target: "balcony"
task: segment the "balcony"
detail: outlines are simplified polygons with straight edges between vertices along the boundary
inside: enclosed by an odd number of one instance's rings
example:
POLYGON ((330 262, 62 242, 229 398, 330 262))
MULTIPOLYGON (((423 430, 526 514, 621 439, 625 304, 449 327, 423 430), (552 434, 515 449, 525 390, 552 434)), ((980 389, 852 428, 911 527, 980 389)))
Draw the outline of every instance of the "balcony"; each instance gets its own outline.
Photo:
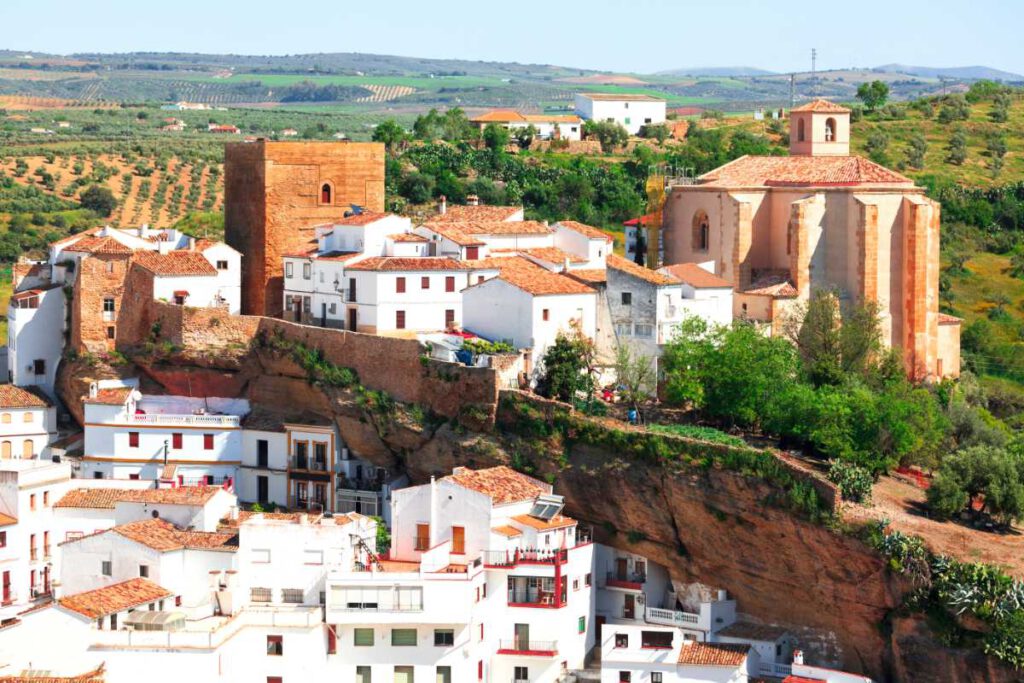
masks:
POLYGON ((200 415, 178 414, 144 413, 136 413, 128 416, 128 424, 171 426, 187 426, 204 427, 237 428, 240 424, 240 417, 235 415, 200 415))
POLYGON ((509 640, 503 639, 499 641, 499 647, 496 654, 503 655, 533 656, 544 657, 552 657, 557 656, 558 652, 557 641, 543 641, 517 638, 509 640))
POLYGON ((760 662, 758 666, 758 672, 760 676, 775 678, 785 678, 792 675, 792 665, 787 664, 764 662, 760 662))
POLYGON ((293 470, 313 472, 320 472, 324 473, 328 472, 327 462, 326 459, 320 459, 299 455, 294 455, 289 458, 289 469, 293 470))
POLYGON ((483 562, 487 567, 506 568, 514 568, 522 564, 530 565, 565 564, 568 560, 568 549, 520 549, 509 551, 484 551, 482 555, 483 562))
POLYGON ((653 607, 646 607, 646 619, 649 623, 653 623, 684 628, 692 628, 700 625, 700 614, 653 607))
POLYGON ((628 572, 624 573, 614 572, 607 572, 605 585, 609 588, 617 588, 634 591, 641 591, 646 578, 643 574, 634 573, 628 572))

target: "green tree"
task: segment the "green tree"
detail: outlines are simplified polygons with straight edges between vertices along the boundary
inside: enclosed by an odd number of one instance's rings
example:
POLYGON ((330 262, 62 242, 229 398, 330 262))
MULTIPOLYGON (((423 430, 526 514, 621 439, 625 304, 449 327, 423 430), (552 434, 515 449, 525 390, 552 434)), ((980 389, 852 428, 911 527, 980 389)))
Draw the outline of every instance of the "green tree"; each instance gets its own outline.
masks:
POLYGON ((845 315, 841 315, 839 297, 831 290, 815 290, 805 304, 790 317, 785 326, 786 335, 794 342, 800 356, 803 371, 814 386, 839 384, 850 376, 866 377, 881 349, 881 335, 877 303, 863 302, 849 307, 845 315))
POLYGON ((875 129, 870 133, 866 142, 865 147, 870 159, 881 165, 886 165, 888 161, 887 151, 889 143, 889 136, 882 129, 875 129))
POLYGON ((403 177, 399 185, 401 195, 414 204, 422 204, 430 201, 433 196, 435 185, 435 180, 433 176, 424 173, 415 172, 407 174, 403 177))
POLYGON ((643 138, 650 139, 655 139, 662 146, 669 137, 671 132, 667 124, 644 124, 640 129, 638 135, 643 138))
POLYGON ((594 343, 581 332, 577 325, 568 332, 559 332, 554 343, 546 351, 541 362, 541 373, 537 387, 538 393, 546 397, 570 403, 575 403, 580 400, 590 400, 594 396, 596 385, 594 365, 596 354, 594 343))
POLYGON ((906 151, 905 161, 910 168, 920 169, 924 167, 928 145, 926 139, 922 133, 917 132, 910 137, 906 151))
POLYGON ((509 130, 505 126, 495 123, 490 123, 484 128, 482 136, 485 146, 493 152, 504 152, 509 143, 511 138, 509 130))
POLYGON ((384 143, 388 152, 393 153, 402 147, 408 138, 408 134, 406 130, 393 119, 387 119, 376 126, 372 135, 372 141, 384 143))
POLYGON ((610 152, 626 143, 629 139, 629 135, 625 128, 617 123, 608 121, 587 121, 584 125, 584 134, 588 137, 592 137, 598 140, 601 146, 603 152, 610 152))
POLYGON ((538 128, 531 123, 529 126, 517 128, 514 133, 515 140, 520 149, 528 149, 531 145, 533 141, 539 133, 538 128))
POLYGON ((1024 465, 1019 454, 991 446, 972 446, 947 456, 943 461, 932 485, 927 492, 929 506, 935 515, 944 520, 961 513, 972 515, 987 513, 1006 525, 1024 517, 1024 465))
POLYGON ((955 165, 961 165, 966 161, 967 155, 967 141, 965 131, 961 128, 957 128, 953 133, 948 144, 946 162, 955 165))
POLYGON ((651 398, 651 392, 656 386, 656 375, 652 358, 643 354, 628 344, 620 342, 616 350, 615 368, 616 383, 621 387, 620 391, 624 400, 635 408, 651 398))
POLYGON ((856 95, 864 104, 869 111, 873 111, 884 105, 889 97, 890 90, 888 85, 884 81, 876 80, 869 83, 863 83, 858 87, 856 95))
POLYGON ((97 185, 92 185, 81 193, 79 200, 82 208, 90 210, 103 217, 110 216, 117 205, 117 201, 112 192, 109 188, 97 185))

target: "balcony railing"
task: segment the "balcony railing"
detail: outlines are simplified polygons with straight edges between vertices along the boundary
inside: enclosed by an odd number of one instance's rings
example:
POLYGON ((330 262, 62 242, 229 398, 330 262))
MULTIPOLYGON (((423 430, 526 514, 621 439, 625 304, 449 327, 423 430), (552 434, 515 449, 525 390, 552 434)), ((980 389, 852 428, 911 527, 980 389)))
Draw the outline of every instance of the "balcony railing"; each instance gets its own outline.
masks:
POLYGON ((608 572, 606 576, 606 586, 634 590, 642 590, 646 577, 642 574, 631 572, 622 573, 614 572, 608 572))
POLYGON ((550 608, 565 606, 559 604, 554 591, 535 589, 513 589, 507 591, 509 606, 525 606, 530 607, 532 606, 550 608))
POLYGON ((231 427, 238 427, 240 423, 239 415, 198 415, 176 414, 144 413, 136 413, 128 416, 128 423, 135 424, 166 425, 171 426, 179 425, 184 426, 231 427))
POLYGON ((289 458, 289 467, 293 470, 299 470, 315 472, 328 472, 326 459, 319 459, 308 456, 302 456, 296 455, 289 458))
POLYGON ((338 477, 337 488, 346 490, 363 491, 378 492, 382 490, 384 483, 379 480, 355 479, 345 477, 342 475, 338 477))
POLYGON ((520 564, 565 564, 568 560, 568 549, 520 549, 508 550, 510 551, 483 551, 483 561, 486 566, 512 568, 520 564))
POLYGON ((778 663, 760 662, 758 668, 758 672, 760 676, 766 676, 776 678, 784 678, 792 674, 792 665, 778 663))
POLYGON ((698 625, 700 621, 700 614, 652 607, 646 607, 646 617, 648 622, 673 626, 691 626, 698 625))
POLYGON ((558 652, 557 641, 546 641, 518 638, 507 640, 503 639, 499 641, 499 647, 497 654, 518 655, 544 656, 551 657, 556 656, 558 652))

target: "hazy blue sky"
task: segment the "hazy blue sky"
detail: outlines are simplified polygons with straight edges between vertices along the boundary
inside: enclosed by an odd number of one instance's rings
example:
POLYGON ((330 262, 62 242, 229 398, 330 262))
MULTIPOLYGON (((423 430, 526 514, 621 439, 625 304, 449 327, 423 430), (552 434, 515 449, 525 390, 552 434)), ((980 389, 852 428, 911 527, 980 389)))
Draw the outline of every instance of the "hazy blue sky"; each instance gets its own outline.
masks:
POLYGON ((745 0, 587 0, 582 2, 453 0, 174 0, 165 3, 130 0, 0 0, 0 48, 68 53, 79 52, 173 51, 254 54, 288 54, 314 52, 366 52, 415 56, 546 63, 610 70, 645 72, 688 66, 747 65, 781 71, 809 69, 809 48, 818 47, 820 69, 877 65, 890 62, 932 66, 986 65, 1024 74, 1024 0, 819 0, 814 2, 745 0))

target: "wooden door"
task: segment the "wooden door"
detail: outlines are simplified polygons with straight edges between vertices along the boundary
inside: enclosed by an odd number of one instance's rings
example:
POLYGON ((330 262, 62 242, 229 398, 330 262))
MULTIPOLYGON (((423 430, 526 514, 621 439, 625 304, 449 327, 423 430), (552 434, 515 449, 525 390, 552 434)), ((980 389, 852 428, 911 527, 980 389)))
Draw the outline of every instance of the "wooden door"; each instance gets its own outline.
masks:
POLYGON ((452 526, 452 547, 451 552, 455 554, 464 554, 465 550, 465 531, 464 527, 458 526, 452 526))
POLYGON ((626 594, 625 596, 623 617, 626 619, 635 619, 635 596, 632 594, 626 594))

